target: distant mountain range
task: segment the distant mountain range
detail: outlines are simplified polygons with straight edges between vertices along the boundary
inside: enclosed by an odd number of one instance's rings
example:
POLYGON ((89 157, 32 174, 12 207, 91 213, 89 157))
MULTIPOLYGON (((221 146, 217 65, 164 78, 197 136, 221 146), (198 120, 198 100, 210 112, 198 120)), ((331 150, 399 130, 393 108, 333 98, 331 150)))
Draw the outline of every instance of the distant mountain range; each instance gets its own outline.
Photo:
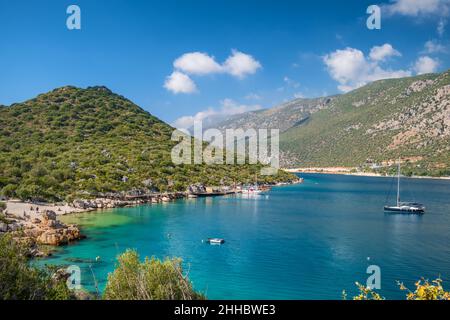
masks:
MULTIPOLYGON (((261 165, 174 165, 171 159, 171 149, 179 142, 171 141, 173 128, 150 114, 122 96, 115 94, 105 87, 92 87, 85 89, 67 86, 40 95, 33 99, 6 107, 0 105, 0 193, 5 196, 27 199, 58 200, 80 197, 87 197, 106 192, 128 191, 137 189, 159 191, 184 191, 189 184, 198 183, 213 186, 255 182, 255 175, 259 174, 261 165)), ((259 176, 257 181, 270 183, 295 179, 293 175, 281 171, 276 176, 259 176)))
POLYGON ((274 108, 237 115, 215 125, 218 129, 235 128, 279 128, 280 134, 281 164, 286 168, 305 167, 332 167, 336 166, 361 167, 370 170, 386 171, 391 169, 392 164, 399 158, 404 162, 404 173, 420 175, 450 175, 450 70, 441 74, 433 74, 397 79, 380 80, 348 93, 336 96, 312 99, 297 99, 274 108))

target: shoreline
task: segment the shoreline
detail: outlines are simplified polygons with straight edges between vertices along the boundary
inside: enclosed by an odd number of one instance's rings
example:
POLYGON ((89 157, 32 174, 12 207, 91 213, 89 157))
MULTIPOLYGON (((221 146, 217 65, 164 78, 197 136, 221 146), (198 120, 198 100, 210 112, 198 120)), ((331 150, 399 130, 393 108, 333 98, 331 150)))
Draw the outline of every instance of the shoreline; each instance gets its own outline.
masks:
MULTIPOLYGON (((25 201, 18 199, 10 199, 3 201, 7 207, 1 212, 4 218, 0 223, 0 233, 11 233, 19 240, 28 244, 30 248, 30 255, 34 257, 48 255, 40 250, 39 245, 59 246, 87 238, 81 232, 81 228, 77 225, 68 225, 62 222, 57 218, 62 216, 90 212, 95 212, 106 211, 117 208, 131 207, 172 202, 179 199, 183 199, 198 198, 188 191, 167 193, 148 194, 125 197, 118 197, 87 199, 77 199, 71 202, 55 203, 25 201)), ((294 184, 301 183, 303 179, 299 179, 284 184, 294 184)))
MULTIPOLYGON (((374 177, 383 177, 385 178, 394 177, 397 175, 384 175, 379 173, 363 172, 350 172, 356 168, 352 168, 338 167, 326 167, 320 168, 302 168, 284 169, 280 169, 290 173, 304 173, 321 174, 344 175, 351 176, 374 177)), ((439 177, 431 176, 416 176, 402 176, 403 178, 420 179, 445 180, 450 180, 450 176, 443 176, 439 177)))
POLYGON ((89 200, 75 200, 71 203, 64 203, 58 204, 54 203, 34 202, 29 202, 18 199, 10 199, 2 202, 6 203, 6 208, 0 211, 1 215, 0 226, 0 234, 10 234, 18 241, 24 244, 28 247, 30 257, 45 257, 51 255, 55 247, 79 241, 86 238, 81 229, 78 225, 62 223, 58 218, 65 215, 92 212, 98 212, 123 207, 129 207, 147 204, 167 202, 182 198, 188 198, 187 193, 175 193, 171 194, 159 194, 145 199, 123 200, 100 198, 89 200), (52 246, 46 249, 41 246, 52 246))

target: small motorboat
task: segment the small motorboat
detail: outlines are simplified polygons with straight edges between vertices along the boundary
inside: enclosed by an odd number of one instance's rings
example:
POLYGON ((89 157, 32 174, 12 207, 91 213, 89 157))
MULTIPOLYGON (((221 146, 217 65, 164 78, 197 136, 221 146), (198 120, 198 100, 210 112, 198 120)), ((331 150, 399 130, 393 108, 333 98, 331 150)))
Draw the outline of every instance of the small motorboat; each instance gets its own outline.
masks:
POLYGON ((208 238, 206 241, 206 243, 213 245, 220 245, 225 243, 225 240, 221 238, 208 238))

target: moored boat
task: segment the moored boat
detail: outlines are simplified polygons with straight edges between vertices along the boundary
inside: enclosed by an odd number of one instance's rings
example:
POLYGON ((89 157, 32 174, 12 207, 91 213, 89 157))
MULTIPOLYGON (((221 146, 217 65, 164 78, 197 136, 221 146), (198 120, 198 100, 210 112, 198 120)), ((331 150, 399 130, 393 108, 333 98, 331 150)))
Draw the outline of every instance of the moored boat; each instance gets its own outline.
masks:
POLYGON ((225 240, 221 238, 209 238, 205 241, 208 243, 212 245, 220 245, 225 243, 225 240))
POLYGON ((402 213, 423 214, 425 211, 425 207, 423 204, 415 202, 401 202, 400 197, 400 160, 398 164, 397 185, 397 200, 396 205, 390 206, 384 206, 384 211, 391 212, 402 213))

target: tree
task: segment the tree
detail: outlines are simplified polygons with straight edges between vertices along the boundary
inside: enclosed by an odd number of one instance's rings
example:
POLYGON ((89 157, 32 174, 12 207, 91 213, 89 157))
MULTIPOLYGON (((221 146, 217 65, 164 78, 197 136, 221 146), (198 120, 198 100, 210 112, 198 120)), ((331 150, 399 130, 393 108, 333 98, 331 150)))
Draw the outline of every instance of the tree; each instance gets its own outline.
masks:
POLYGON ((143 263, 140 262, 139 255, 136 250, 128 250, 118 257, 118 265, 114 272, 108 275, 108 280, 103 299, 110 300, 192 300, 203 299, 205 298, 202 294, 195 292, 187 276, 183 275, 183 272, 180 259, 166 259, 162 261, 153 257, 150 259, 146 257, 143 263))
POLYGON ((8 184, 1 190, 1 194, 6 197, 14 197, 17 186, 12 184, 8 184))

